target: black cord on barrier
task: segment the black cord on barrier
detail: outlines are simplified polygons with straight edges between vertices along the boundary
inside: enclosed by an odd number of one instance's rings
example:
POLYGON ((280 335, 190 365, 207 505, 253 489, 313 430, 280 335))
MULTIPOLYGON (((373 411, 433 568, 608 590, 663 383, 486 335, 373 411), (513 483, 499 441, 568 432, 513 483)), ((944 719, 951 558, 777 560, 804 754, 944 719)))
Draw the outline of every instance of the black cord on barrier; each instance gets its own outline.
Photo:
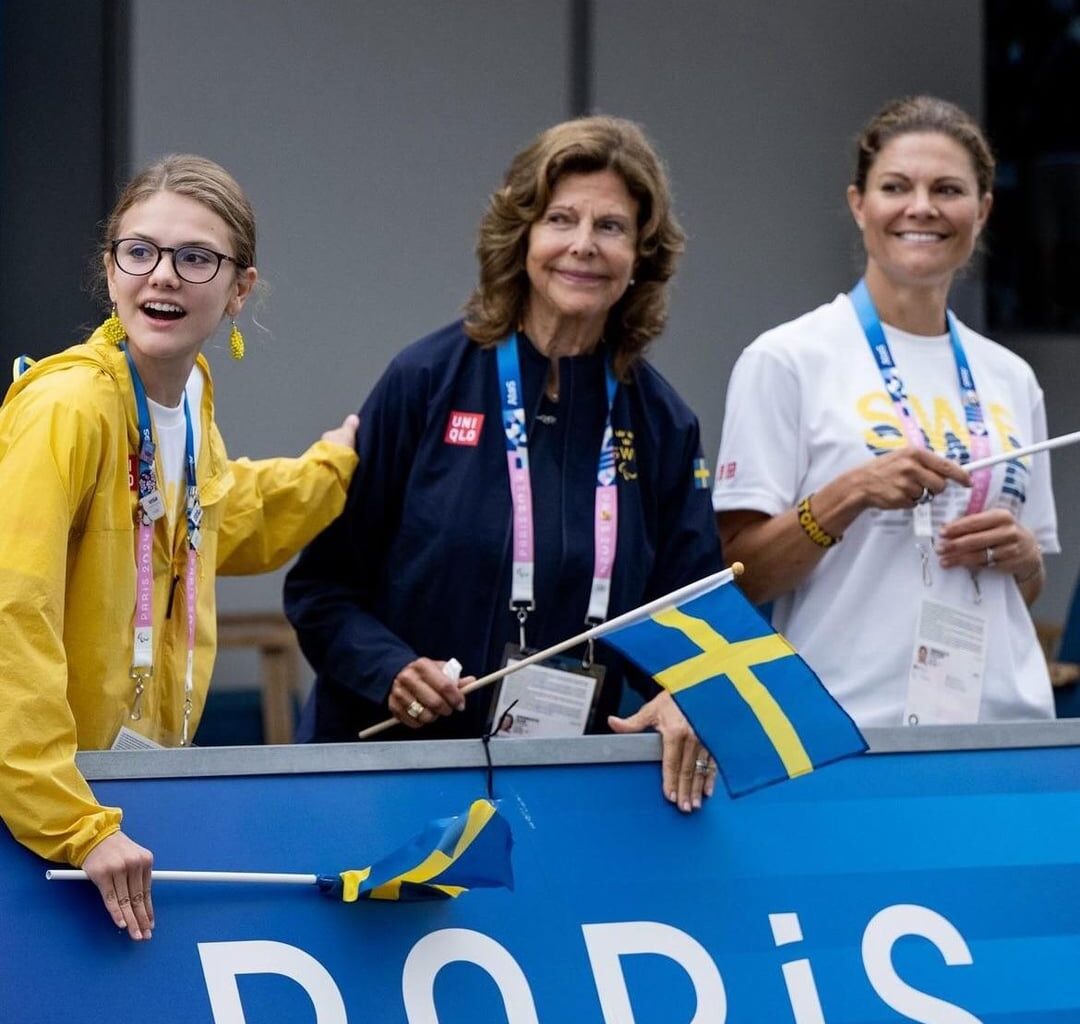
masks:
POLYGON ((508 716, 518 701, 516 698, 504 710, 497 721, 493 724, 493 728, 481 737, 486 761, 486 778, 488 800, 495 801, 494 790, 494 766, 490 749, 490 741, 501 730, 508 716))

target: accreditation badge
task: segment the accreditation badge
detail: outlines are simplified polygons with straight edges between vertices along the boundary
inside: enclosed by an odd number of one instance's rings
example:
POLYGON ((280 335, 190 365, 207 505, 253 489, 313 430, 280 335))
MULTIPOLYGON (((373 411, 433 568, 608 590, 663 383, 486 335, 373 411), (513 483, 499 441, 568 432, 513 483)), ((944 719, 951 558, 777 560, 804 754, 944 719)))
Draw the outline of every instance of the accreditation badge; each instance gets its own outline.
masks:
MULTIPOLYGON (((581 660, 563 656, 557 656, 513 673, 502 680, 495 698, 491 726, 498 737, 558 738, 583 735, 590 723, 604 677, 605 667, 595 663, 583 667, 581 660)), ((503 665, 515 665, 525 657, 518 645, 508 644, 503 665)))
POLYGON ((121 726, 109 750, 139 750, 164 749, 162 745, 126 726, 121 726))
POLYGON ((987 619, 975 608, 963 608, 937 600, 925 598, 921 601, 912 653, 903 723, 907 725, 950 724, 971 724, 978 720, 986 661, 987 619))

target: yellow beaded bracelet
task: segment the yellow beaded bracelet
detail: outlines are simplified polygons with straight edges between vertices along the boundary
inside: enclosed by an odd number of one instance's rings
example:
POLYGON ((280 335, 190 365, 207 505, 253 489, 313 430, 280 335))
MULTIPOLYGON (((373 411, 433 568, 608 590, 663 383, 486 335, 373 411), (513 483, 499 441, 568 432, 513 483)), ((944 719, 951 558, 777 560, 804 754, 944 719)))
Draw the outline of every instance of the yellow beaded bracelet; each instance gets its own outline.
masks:
POLYGON ((799 524, 804 532, 815 544, 824 549, 828 549, 843 538, 839 536, 833 536, 825 531, 817 521, 811 510, 810 501, 813 496, 812 494, 804 498, 797 507, 797 515, 799 524))

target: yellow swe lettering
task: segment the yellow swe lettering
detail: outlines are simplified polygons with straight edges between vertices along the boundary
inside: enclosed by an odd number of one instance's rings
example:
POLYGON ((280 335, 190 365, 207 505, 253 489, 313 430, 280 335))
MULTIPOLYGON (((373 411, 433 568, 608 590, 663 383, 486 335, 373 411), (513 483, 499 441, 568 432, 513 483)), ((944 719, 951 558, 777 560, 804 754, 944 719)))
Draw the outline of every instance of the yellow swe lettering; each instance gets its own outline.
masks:
POLYGON ((970 437, 965 424, 958 420, 953 407, 947 399, 939 396, 934 399, 934 418, 932 427, 929 434, 933 449, 940 454, 949 450, 945 435, 950 434, 956 438, 966 447, 970 447, 970 437))
POLYGON ((874 391, 863 395, 857 400, 856 407, 858 415, 871 426, 864 433, 864 441, 870 447, 883 449, 900 449, 906 444, 901 423, 894 410, 892 402, 884 391, 874 391), (897 433, 892 436, 879 432, 882 426, 893 427, 897 433))
POLYGON ((989 419, 995 433, 1001 449, 1005 451, 1021 446, 1013 441, 1019 437, 1011 411, 1005 406, 997 402, 989 403, 988 410, 989 419))

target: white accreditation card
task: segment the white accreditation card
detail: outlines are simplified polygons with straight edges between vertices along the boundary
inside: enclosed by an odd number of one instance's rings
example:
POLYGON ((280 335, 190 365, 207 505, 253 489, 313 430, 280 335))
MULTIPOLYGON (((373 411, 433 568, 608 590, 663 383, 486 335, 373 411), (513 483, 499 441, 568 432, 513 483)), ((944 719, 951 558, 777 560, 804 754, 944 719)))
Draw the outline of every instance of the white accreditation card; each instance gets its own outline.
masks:
MULTIPOLYGON (((492 725, 498 737, 556 738, 581 735, 585 733, 604 673, 604 666, 594 664, 585 669, 579 660, 555 657, 519 670, 503 679, 495 703, 492 725)), ((505 663, 510 666, 521 661, 523 657, 516 645, 508 645, 505 663)))
POLYGON ((948 724, 969 724, 978 721, 986 658, 987 625, 985 616, 976 609, 959 607, 924 597, 921 603, 912 653, 904 720, 905 725, 948 724))
POLYGON ((161 745, 125 726, 121 726, 110 750, 133 750, 164 749, 161 745))

